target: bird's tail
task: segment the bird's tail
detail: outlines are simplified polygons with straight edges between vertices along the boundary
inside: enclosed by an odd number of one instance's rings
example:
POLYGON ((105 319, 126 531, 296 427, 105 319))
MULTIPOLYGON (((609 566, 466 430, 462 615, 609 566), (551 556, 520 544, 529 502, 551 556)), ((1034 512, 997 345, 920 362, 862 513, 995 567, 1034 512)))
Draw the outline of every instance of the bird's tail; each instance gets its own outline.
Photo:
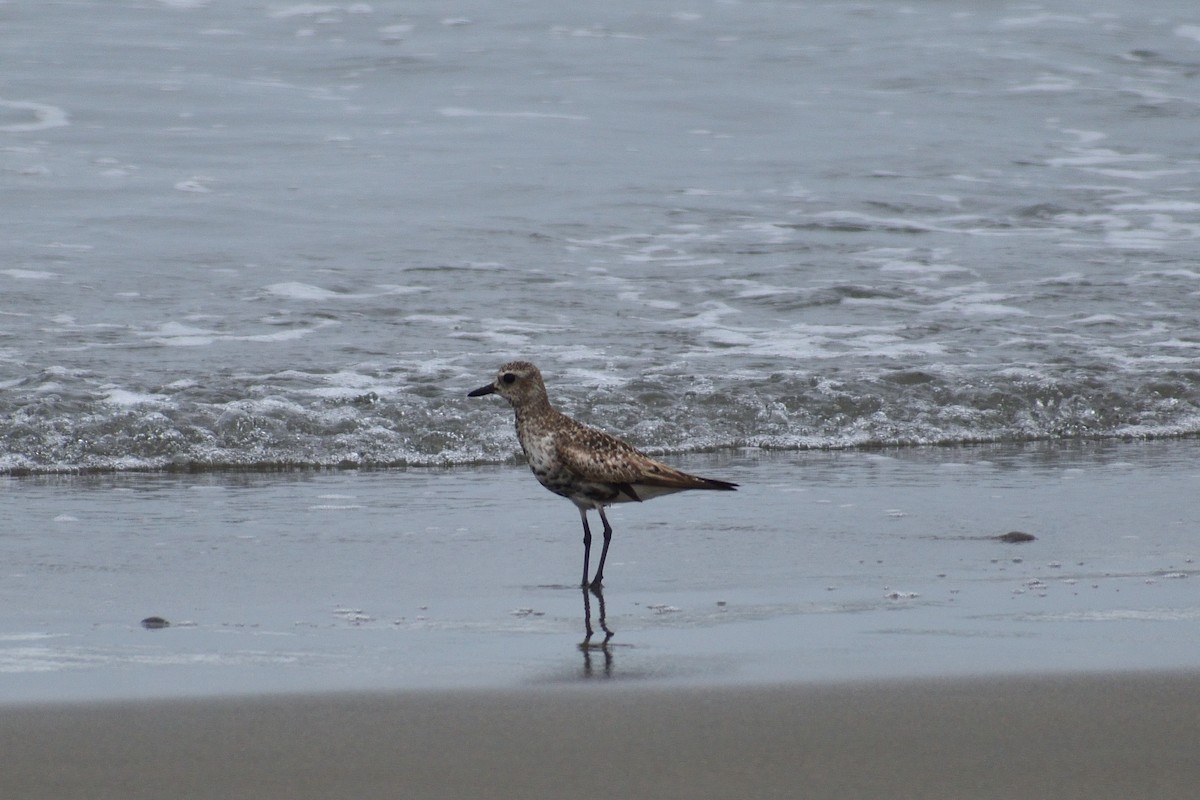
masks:
POLYGON ((684 490, 697 489, 735 491, 739 484, 722 480, 699 477, 656 462, 636 483, 670 489, 684 490))

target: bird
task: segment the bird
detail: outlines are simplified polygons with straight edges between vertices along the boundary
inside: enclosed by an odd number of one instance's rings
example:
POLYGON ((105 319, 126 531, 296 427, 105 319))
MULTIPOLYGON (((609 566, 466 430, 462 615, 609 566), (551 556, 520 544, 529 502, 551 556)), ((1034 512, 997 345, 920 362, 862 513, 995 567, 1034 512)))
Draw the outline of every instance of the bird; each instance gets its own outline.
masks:
POLYGON ((512 361, 500 367, 493 381, 468 393, 468 398, 497 394, 508 402, 514 410, 517 437, 533 474, 546 489, 571 501, 579 511, 582 523, 584 552, 582 588, 598 591, 602 586, 605 564, 613 532, 604 508, 613 503, 640 502, 667 494, 693 489, 732 491, 737 489, 737 483, 691 475, 655 460, 613 435, 581 423, 560 412, 551 404, 540 370, 528 361, 512 361), (603 545, 594 578, 589 582, 589 561, 592 538, 587 512, 595 509, 603 525, 603 545))

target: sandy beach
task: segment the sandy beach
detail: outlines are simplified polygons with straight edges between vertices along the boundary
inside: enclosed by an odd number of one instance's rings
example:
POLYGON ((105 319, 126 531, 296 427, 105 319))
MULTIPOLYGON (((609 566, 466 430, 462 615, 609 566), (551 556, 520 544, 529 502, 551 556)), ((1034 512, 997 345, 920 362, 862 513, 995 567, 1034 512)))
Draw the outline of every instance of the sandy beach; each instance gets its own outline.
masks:
POLYGON ((74 798, 589 797, 1192 798, 1200 781, 1200 671, 1194 528, 1196 441, 1153 443, 776 454, 753 451, 676 459, 680 466, 742 483, 730 497, 668 498, 618 511, 603 606, 575 586, 580 552, 574 509, 541 489, 522 467, 282 474, 118 475, 8 479, 2 484, 11 524, 0 545, 0 798, 74 798), (1016 545, 995 538, 1018 529, 1034 540, 1016 545), (142 627, 150 615, 167 619, 167 627, 142 627), (600 615, 614 636, 602 649, 600 615), (588 623, 598 634, 581 648, 588 623))
POLYGON ((1193 798, 1200 781, 1200 673, 923 681, 749 688, 656 690, 608 688, 405 694, 340 694, 16 708, 0 714, 0 796, 25 800, 87 798, 280 798, 735 798, 1088 798, 1193 798))

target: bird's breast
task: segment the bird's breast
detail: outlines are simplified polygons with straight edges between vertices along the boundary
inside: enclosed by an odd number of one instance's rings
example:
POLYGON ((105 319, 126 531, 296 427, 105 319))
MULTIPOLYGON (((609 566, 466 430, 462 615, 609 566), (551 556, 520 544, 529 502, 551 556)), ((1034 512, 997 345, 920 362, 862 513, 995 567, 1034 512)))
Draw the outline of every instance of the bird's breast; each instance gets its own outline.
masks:
POLYGON ((555 455, 554 436, 550 434, 518 429, 518 437, 531 469, 540 479, 543 474, 560 468, 555 455))

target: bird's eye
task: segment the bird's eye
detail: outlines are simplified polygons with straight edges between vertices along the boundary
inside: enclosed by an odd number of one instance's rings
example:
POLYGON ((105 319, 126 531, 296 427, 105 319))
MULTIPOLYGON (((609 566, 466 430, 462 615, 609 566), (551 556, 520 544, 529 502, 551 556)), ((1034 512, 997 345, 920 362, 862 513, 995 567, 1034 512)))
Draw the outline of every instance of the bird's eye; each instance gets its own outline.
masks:
POLYGON ((513 384, 516 380, 516 376, 512 373, 506 373, 502 376, 501 380, 504 384, 509 385, 513 384))

